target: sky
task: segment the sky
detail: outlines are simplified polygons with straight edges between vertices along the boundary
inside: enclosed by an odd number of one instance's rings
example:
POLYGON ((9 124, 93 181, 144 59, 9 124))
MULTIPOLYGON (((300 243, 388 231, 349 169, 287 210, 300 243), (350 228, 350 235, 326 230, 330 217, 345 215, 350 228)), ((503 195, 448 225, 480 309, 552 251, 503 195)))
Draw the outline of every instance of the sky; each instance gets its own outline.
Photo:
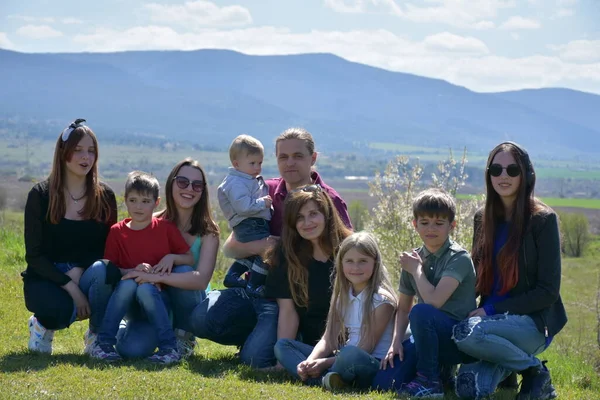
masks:
POLYGON ((189 0, 108 0, 98 1, 66 0, 0 0, 0 48, 29 53, 50 52, 108 52, 134 50, 192 50, 208 48, 230 49, 253 55, 313 53, 332 53, 349 60, 390 70, 443 79, 479 92, 491 92, 546 87, 564 87, 600 94, 600 0, 230 0, 225 1, 189 0))

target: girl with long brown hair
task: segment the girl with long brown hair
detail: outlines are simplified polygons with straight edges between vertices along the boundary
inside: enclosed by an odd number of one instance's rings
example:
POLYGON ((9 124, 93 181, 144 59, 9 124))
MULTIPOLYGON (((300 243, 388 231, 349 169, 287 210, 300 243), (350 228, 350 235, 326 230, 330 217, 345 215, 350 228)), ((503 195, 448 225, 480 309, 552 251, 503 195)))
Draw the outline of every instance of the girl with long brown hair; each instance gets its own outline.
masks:
POLYGON ((283 363, 288 344, 300 334, 303 344, 314 346, 319 340, 324 332, 332 290, 331 276, 334 272, 334 259, 340 243, 352 233, 342 222, 331 199, 320 186, 314 184, 297 188, 287 196, 284 207, 282 239, 267 258, 270 269, 266 285, 266 297, 276 298, 279 309, 277 332, 278 343, 275 347, 275 355, 279 362, 291 372, 295 374, 295 369, 298 363, 292 367, 283 363), (292 339, 287 342, 281 339, 292 339))
POLYGON ((558 219, 554 211, 534 196, 536 175, 528 154, 522 147, 513 142, 504 142, 495 147, 489 154, 485 172, 487 196, 484 208, 475 214, 473 258, 477 271, 477 291, 480 296, 479 308, 471 312, 469 318, 454 326, 454 339, 459 350, 481 361, 462 365, 456 381, 457 394, 464 398, 480 398, 492 394, 500 382, 516 371, 523 376, 518 400, 556 398, 548 369, 536 356, 547 348, 555 335, 565 326, 567 319, 560 295, 561 271, 561 255, 558 219))
POLYGON ((89 328, 85 335, 85 352, 89 351, 95 339, 96 329, 100 326, 108 300, 112 291, 112 286, 106 284, 106 270, 104 264, 94 262, 102 258, 106 239, 110 226, 117 221, 116 199, 112 190, 98 179, 98 164, 99 151, 97 139, 93 131, 85 125, 85 120, 79 119, 68 126, 57 138, 51 172, 47 179, 35 185, 28 194, 24 219, 27 270, 23 272, 25 302, 28 309, 35 314, 29 318, 29 350, 51 353, 54 331, 65 328, 75 321, 90 318, 89 328))

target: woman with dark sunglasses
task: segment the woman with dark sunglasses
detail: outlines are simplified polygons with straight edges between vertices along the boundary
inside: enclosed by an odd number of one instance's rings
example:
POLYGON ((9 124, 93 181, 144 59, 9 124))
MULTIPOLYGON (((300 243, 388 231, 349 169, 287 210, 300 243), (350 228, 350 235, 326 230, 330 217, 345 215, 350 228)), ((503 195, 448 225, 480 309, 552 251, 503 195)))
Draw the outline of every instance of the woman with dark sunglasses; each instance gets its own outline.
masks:
MULTIPOLYGON (((185 358, 193 353, 195 345, 195 338, 191 332, 189 316, 195 308, 206 296, 206 292, 214 271, 219 244, 219 228, 212 216, 208 191, 206 185, 206 174, 198 161, 187 158, 177 164, 169 175, 165 186, 166 208, 155 216, 169 220, 176 224, 187 242, 194 257, 194 266, 175 266, 173 270, 150 274, 139 271, 133 271, 124 276, 123 279, 134 278, 139 282, 163 283, 170 299, 173 316, 173 325, 177 339, 177 347, 181 356, 185 358)), ((151 325, 144 321, 132 321, 120 335, 117 350, 124 357, 142 357, 152 353, 158 340, 151 325)))
POLYGON ((561 267, 561 255, 558 219, 554 211, 534 196, 536 176, 527 151, 513 142, 504 142, 495 147, 489 154, 485 174, 487 195, 485 207, 476 213, 474 221, 474 235, 472 257, 477 270, 476 288, 480 296, 479 308, 471 312, 469 318, 454 326, 453 337, 459 350, 481 361, 462 365, 456 380, 456 393, 463 398, 482 398, 491 394, 504 379, 516 387, 516 372, 523 377, 517 400, 550 399, 556 397, 548 369, 536 356, 549 346, 553 338, 566 325, 567 317, 560 297, 561 267))

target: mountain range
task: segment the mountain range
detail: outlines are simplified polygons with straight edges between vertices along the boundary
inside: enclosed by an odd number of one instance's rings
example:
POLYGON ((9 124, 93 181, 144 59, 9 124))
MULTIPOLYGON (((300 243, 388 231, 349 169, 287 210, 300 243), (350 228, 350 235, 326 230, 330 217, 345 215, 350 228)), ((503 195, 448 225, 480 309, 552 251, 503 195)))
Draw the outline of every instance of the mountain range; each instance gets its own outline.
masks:
POLYGON ((253 56, 225 50, 171 51, 136 51, 113 53, 22 53, 0 49, 0 119, 6 118, 40 121, 53 128, 52 137, 69 121, 79 117, 86 118, 96 132, 115 137, 135 135, 156 136, 226 149, 235 135, 248 132, 269 146, 277 134, 289 126, 303 126, 313 133, 321 150, 345 150, 366 148, 369 142, 377 142, 436 147, 467 147, 471 150, 487 151, 501 140, 516 140, 537 153, 558 158, 580 154, 590 156, 600 153, 600 95, 565 89, 535 89, 498 93, 480 93, 440 80, 386 70, 348 61, 332 54, 314 54, 267 56, 253 56))

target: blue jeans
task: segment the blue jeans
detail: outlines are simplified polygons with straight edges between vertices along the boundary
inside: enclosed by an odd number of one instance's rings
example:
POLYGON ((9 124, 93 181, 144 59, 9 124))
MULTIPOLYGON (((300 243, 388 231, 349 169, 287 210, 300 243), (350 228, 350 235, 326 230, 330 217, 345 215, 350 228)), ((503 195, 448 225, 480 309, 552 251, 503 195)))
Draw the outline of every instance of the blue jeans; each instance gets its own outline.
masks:
POLYGON ((130 310, 134 309, 137 302, 154 329, 158 338, 158 346, 160 350, 172 349, 176 349, 176 340, 163 294, 156 286, 149 283, 144 283, 139 285, 132 279, 128 279, 119 282, 108 304, 105 316, 98 337, 98 342, 115 345, 117 341, 116 337, 119 329, 120 322, 130 310))
MULTIPOLYGON (((380 361, 363 350, 355 346, 344 346, 335 357, 334 363, 329 370, 322 372, 321 377, 329 371, 339 373, 343 381, 356 387, 362 389, 370 387, 373 378, 379 369, 380 361)), ((299 379, 300 378, 297 372, 297 366, 308 358, 315 347, 299 341, 287 339, 279 339, 275 346, 275 354, 277 359, 280 363, 290 374, 299 379)), ((321 378, 309 378, 303 382, 309 385, 321 385, 321 378)))
POLYGON ((453 336, 455 342, 460 350, 480 361, 474 363, 461 365, 456 382, 457 396, 465 398, 478 398, 492 394, 499 383, 513 371, 522 371, 530 367, 540 366, 540 362, 535 356, 545 349, 545 337, 537 328, 533 320, 528 316, 501 314, 489 316, 468 318, 455 326, 453 336))
POLYGON ((249 297, 244 288, 232 288, 219 291, 215 290, 208 293, 207 297, 195 308, 190 317, 191 332, 198 337, 207 339, 220 344, 241 346, 240 358, 242 362, 256 368, 261 368, 274 365, 275 357, 273 349, 277 338, 278 308, 276 301, 249 297))
POLYGON ((91 332, 98 333, 100 327, 104 318, 106 309, 113 290, 113 286, 106 283, 106 266, 102 261, 97 261, 83 272, 79 282, 79 286, 83 294, 87 296, 91 311, 89 322, 89 328, 91 332))
POLYGON ((441 365, 455 365, 465 361, 468 358, 460 352, 452 338, 453 328, 459 321, 452 318, 442 311, 429 304, 420 303, 412 307, 409 317, 410 325, 415 344, 417 356, 417 371, 429 379, 436 381, 440 379, 440 369, 441 365))
POLYGON ((264 239, 270 235, 269 221, 261 218, 246 218, 233 228, 233 230, 236 240, 243 243, 264 239))
POLYGON ((393 368, 388 365, 386 369, 377 371, 371 383, 371 388, 375 390, 391 390, 396 391, 400 389, 403 384, 411 382, 415 378, 416 374, 417 357, 416 348, 414 342, 408 339, 402 343, 403 347, 403 361, 400 361, 399 356, 396 355, 394 359, 394 366, 393 368))
MULTIPOLYGON (((191 332, 190 320, 190 316, 194 310, 206 297, 206 292, 202 290, 189 290, 168 286, 167 286, 162 289, 168 294, 173 316, 173 329, 180 329, 187 332, 191 332)), ((194 271, 196 270, 190 266, 182 265, 173 267, 172 273, 182 273, 194 271)))

